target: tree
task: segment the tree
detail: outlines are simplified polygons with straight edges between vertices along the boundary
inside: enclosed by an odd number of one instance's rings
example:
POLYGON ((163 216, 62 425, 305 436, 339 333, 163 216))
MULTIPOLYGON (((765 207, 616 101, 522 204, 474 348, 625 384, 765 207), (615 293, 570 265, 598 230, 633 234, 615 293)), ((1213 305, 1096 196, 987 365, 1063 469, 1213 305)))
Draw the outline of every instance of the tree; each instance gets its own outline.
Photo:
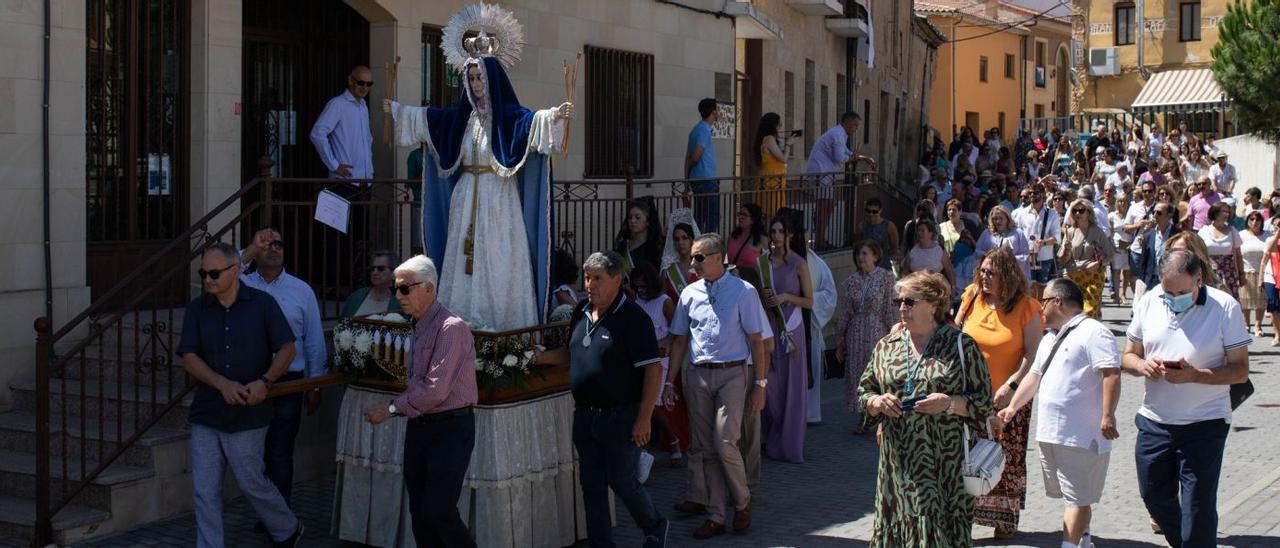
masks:
POLYGON ((1234 0, 1219 26, 1219 41, 1212 49, 1213 61, 1211 67, 1216 80, 1232 103, 1236 125, 1246 132, 1253 132, 1272 142, 1280 142, 1280 0, 1253 0, 1249 2, 1234 0))

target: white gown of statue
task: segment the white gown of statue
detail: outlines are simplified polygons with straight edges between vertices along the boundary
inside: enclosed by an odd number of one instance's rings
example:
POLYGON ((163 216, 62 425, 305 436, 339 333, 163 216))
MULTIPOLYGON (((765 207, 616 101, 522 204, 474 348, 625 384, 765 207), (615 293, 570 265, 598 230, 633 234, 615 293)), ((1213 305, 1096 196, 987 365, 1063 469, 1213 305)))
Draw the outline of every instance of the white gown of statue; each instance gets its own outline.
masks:
MULTIPOLYGON (((517 181, 514 176, 517 169, 505 169, 494 161, 488 133, 488 114, 472 111, 466 133, 472 137, 461 149, 459 166, 450 166, 463 172, 450 198, 448 233, 443 266, 440 270, 438 296, 444 306, 464 319, 473 331, 502 331, 539 325, 535 288, 517 181), (471 208, 478 184, 480 200, 476 208, 474 252, 472 273, 467 275, 464 245, 471 222, 471 208), (479 174, 467 168, 490 168, 479 174)), ((403 146, 428 143, 427 153, 435 154, 430 142, 425 108, 397 104, 396 121, 397 144, 403 146)), ((556 118, 557 109, 538 110, 534 115, 529 140, 529 150, 547 154, 557 150, 563 134, 563 121, 556 118)))

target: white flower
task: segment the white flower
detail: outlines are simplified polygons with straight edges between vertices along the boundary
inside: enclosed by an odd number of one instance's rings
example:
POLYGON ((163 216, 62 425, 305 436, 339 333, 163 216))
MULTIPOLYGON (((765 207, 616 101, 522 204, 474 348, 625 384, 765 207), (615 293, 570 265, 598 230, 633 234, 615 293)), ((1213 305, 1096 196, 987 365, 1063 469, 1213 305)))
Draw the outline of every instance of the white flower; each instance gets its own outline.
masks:
POLYGON ((367 331, 361 333, 354 338, 354 346, 357 352, 364 354, 370 353, 373 340, 372 335, 367 331))
POLYGON ((379 314, 372 314, 365 317, 369 320, 381 321, 384 320, 384 316, 379 314))
POLYGON ((502 368, 496 366, 493 370, 492 375, 496 377, 500 377, 503 376, 503 372, 502 368))
POLYGON ((509 354, 503 359, 502 364, 503 366, 508 368, 515 367, 518 363, 518 358, 514 355, 509 354))
POLYGON ((405 317, 400 314, 396 313, 388 313, 381 318, 382 321, 390 322, 395 323, 402 323, 406 321, 405 317))
POLYGON ((354 337, 350 330, 342 330, 335 333, 335 344, 337 348, 344 351, 350 349, 354 343, 354 337))
POLYGON ((526 350, 523 354, 525 362, 531 362, 535 353, 531 350, 526 350))

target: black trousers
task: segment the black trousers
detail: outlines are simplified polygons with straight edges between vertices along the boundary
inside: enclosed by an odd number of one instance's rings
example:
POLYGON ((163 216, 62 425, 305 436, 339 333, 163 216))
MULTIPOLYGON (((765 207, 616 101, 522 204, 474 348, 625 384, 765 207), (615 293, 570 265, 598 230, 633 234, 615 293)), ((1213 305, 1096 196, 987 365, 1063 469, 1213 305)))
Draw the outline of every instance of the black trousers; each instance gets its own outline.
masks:
POLYGON ((421 548, 476 547, 470 532, 458 513, 457 505, 475 442, 475 417, 470 412, 436 421, 412 420, 407 423, 403 463, 404 484, 408 494, 413 531, 417 545, 421 548))
MULTIPOLYGON (((294 448, 300 425, 304 392, 271 399, 275 414, 268 428, 264 446, 265 475, 275 485, 286 502, 290 502, 294 468, 294 448)), ((281 382, 302 379, 304 375, 302 372, 288 372, 276 381, 281 382)))

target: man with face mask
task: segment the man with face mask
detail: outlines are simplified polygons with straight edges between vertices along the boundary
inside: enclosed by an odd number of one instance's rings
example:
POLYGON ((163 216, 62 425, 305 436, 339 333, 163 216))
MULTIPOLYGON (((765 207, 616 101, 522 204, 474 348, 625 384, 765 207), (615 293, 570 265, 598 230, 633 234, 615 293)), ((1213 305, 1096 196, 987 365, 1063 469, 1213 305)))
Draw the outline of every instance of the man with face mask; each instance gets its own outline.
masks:
POLYGON ((1180 249, 1167 251, 1159 263, 1159 283, 1138 301, 1126 334, 1128 339, 1122 361, 1123 371, 1146 379, 1144 400, 1135 420, 1138 431, 1135 449, 1139 490, 1153 522, 1162 532, 1170 546, 1215 546, 1217 531, 1217 490, 1232 413, 1230 385, 1248 381, 1248 346, 1251 341, 1239 304, 1226 292, 1203 284, 1203 266, 1192 252, 1180 249))

